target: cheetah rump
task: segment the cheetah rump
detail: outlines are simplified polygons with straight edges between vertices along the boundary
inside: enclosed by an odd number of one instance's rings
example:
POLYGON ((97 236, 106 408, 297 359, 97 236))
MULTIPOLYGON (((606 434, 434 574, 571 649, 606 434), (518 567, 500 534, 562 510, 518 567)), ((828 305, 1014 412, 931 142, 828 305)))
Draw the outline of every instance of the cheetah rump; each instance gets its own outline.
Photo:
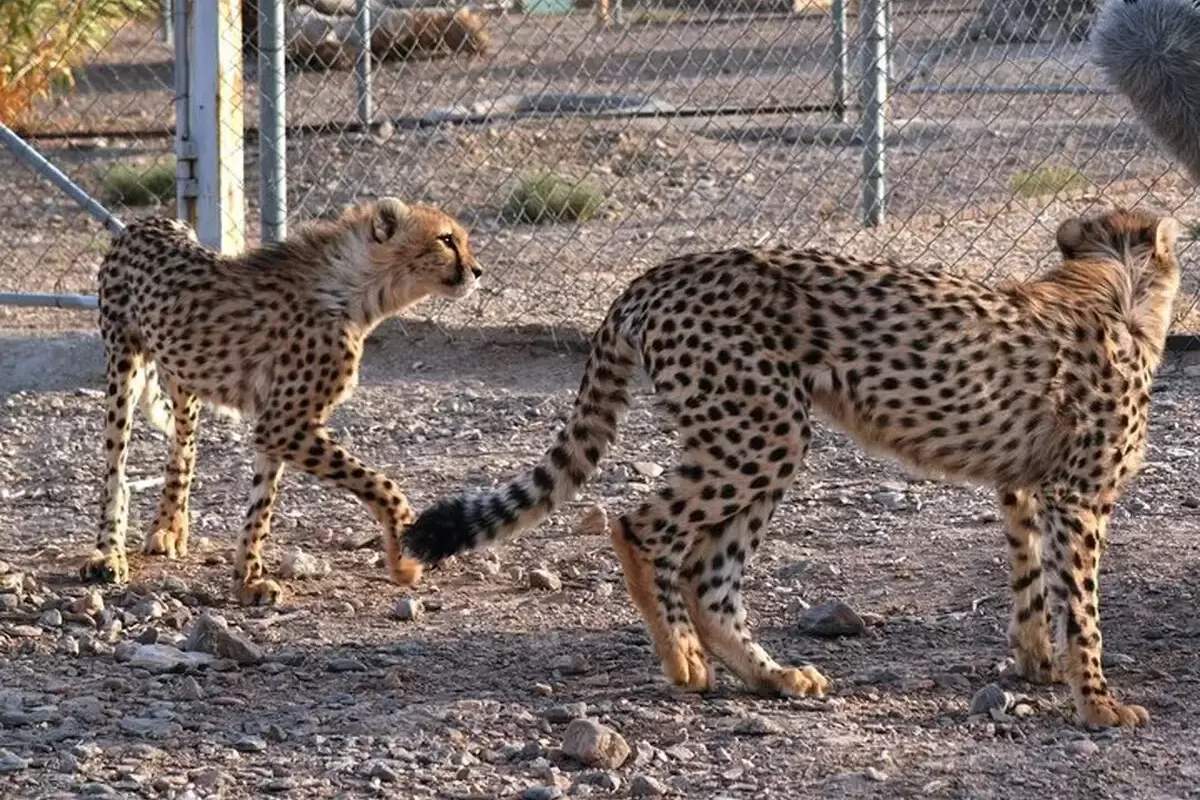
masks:
POLYGON ((808 450, 812 407, 872 451, 895 457, 920 472, 992 487, 1007 519, 1013 601, 1009 636, 1021 675, 1036 681, 1067 680, 1081 721, 1090 725, 1145 724, 1146 710, 1117 702, 1102 674, 1097 578, 1109 516, 1124 484, 1138 471, 1144 446, 1152 379, 1163 348, 1179 283, 1174 220, 1118 209, 1100 215, 1063 221, 1056 234, 1062 264, 1036 279, 990 287, 925 266, 855 260, 818 250, 742 249, 675 257, 644 273, 614 302, 596 334, 570 418, 537 468, 496 491, 444 500, 422 513, 404 535, 405 552, 429 564, 538 524, 579 490, 615 437, 636 365, 641 364, 679 434, 683 458, 655 497, 620 517, 609 530, 632 599, 646 622, 668 678, 680 686, 700 691, 712 686, 711 654, 757 690, 793 695, 824 694, 829 682, 813 667, 783 668, 753 641, 741 596, 743 572, 808 450))

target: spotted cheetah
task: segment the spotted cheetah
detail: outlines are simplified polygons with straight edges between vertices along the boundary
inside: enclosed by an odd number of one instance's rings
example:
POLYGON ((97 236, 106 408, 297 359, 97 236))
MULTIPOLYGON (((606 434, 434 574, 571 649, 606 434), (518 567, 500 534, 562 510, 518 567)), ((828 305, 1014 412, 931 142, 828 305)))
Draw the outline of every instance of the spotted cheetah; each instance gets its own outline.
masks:
POLYGON ((398 540, 414 514, 397 484, 332 441, 324 423, 356 386, 364 339, 380 322, 429 297, 464 298, 476 288, 481 270, 460 224, 437 209, 389 198, 347 208, 338 219, 312 221, 283 241, 267 244, 237 256, 226 256, 200 245, 186 222, 161 217, 136 221, 115 239, 98 272, 100 325, 107 356, 106 474, 96 551, 80 569, 84 580, 124 583, 129 575, 125 544, 128 510, 125 470, 134 398, 172 441, 157 518, 142 551, 172 559, 187 555, 190 490, 194 470, 200 402, 254 419, 255 463, 249 510, 236 550, 234 595, 244 604, 275 603, 281 597, 281 585, 265 577, 261 551, 269 529, 278 485, 285 463, 335 483, 371 507, 385 529, 384 541, 393 580, 406 584, 418 581, 422 565, 402 557, 398 540), (159 371, 164 375, 170 404, 158 389, 159 371))
POLYGON ((919 472, 994 488, 1007 520, 1013 602, 1010 633, 1018 671, 1032 681, 1067 680, 1080 721, 1095 726, 1146 724, 1146 709, 1117 702, 1102 674, 1097 579, 1101 543, 1117 495, 1141 465, 1153 375, 1161 356, 1179 282, 1175 221, 1121 208, 1092 217, 1067 219, 1056 229, 1061 264, 1039 278, 989 287, 930 267, 851 259, 814 249, 740 249, 675 257, 647 271, 616 300, 596 333, 571 417, 537 468, 496 491, 443 500, 423 512, 405 534, 404 553, 428 565, 532 527, 576 494, 616 436, 636 366, 643 365, 683 444, 682 461, 653 499, 619 518, 609 529, 631 598, 645 620, 667 677, 686 689, 708 690, 714 677, 706 654, 712 654, 755 689, 795 696, 825 694, 830 682, 815 669, 780 667, 751 637, 741 596, 743 572, 809 448, 812 408, 870 450, 897 458, 919 472))

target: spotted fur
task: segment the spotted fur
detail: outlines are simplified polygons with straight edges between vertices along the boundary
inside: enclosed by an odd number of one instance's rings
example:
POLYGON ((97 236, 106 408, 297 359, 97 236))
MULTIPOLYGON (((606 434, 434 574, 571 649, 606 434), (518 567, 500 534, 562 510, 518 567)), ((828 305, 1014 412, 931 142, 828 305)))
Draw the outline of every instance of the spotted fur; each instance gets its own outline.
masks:
POLYGON ((928 267, 855 260, 816 250, 742 249, 677 257, 649 270, 616 300, 596 334, 571 417, 538 467, 497 491, 444 500, 422 513, 404 537, 406 552, 428 564, 528 529, 576 494, 616 436, 636 366, 644 367, 683 444, 682 461, 655 497, 617 520, 610 530, 631 597, 646 621, 668 677, 679 685, 703 691, 711 685, 710 653, 755 688, 793 695, 823 694, 829 682, 813 668, 783 668, 752 640, 741 596, 743 572, 810 446, 812 408, 873 451, 895 457, 923 473, 993 487, 1008 520, 1013 602, 1010 636, 1019 670, 1033 681, 1064 677, 1072 689, 1079 718, 1090 725, 1144 724, 1146 710, 1117 702, 1102 675, 1097 579, 1104 530, 1119 492, 1139 467, 1145 440, 1152 379, 1162 352, 1179 281, 1173 220, 1119 209, 1098 216, 1066 220, 1057 231, 1062 264, 1039 278, 993 288, 928 267))
POLYGON ((253 419, 256 455, 250 507, 234 560, 235 595, 244 603, 274 603, 282 588, 263 574, 262 547, 269 530, 278 483, 285 464, 333 482, 369 505, 383 525, 391 575, 401 584, 419 579, 421 565, 401 557, 400 536, 414 515, 403 493, 391 479, 366 465, 332 440, 324 423, 355 388, 364 339, 381 321, 431 296, 462 298, 473 292, 481 272, 460 224, 434 208, 388 198, 348 208, 337 220, 311 222, 282 242, 268 244, 238 256, 225 256, 199 244, 186 222, 156 217, 135 222, 115 239, 99 271, 100 326, 107 353, 106 475, 96 553, 80 568, 83 579, 123 583, 129 576, 126 549, 128 498, 125 469, 135 395, 154 422, 173 436, 156 522, 144 544, 144 553, 177 558, 187 554, 189 502, 201 401, 253 419), (158 372, 164 377, 170 402, 160 397, 158 372))

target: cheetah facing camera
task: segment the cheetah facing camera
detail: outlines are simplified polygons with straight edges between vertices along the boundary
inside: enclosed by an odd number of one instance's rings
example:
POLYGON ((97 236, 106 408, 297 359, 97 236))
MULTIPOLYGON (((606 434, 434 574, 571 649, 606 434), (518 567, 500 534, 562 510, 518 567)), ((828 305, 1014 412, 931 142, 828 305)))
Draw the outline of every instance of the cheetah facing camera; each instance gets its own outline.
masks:
POLYGON ((814 250, 734 250, 672 258, 639 278, 614 302, 596 335, 570 419, 537 468, 496 491, 444 500, 424 512, 405 534, 404 552, 428 564, 529 528, 577 493, 615 437, 636 364, 643 364, 684 445, 682 460, 655 498, 619 518, 609 529, 629 593, 646 622, 668 678, 687 689, 706 690, 714 678, 706 655, 712 654, 755 689, 792 695, 822 695, 829 683, 815 668, 779 666, 751 637, 741 596, 743 572, 809 447, 812 406, 867 447, 927 473, 993 487, 1007 519, 1013 601, 1010 636, 1019 672, 1032 681, 1067 680, 1081 721, 1091 725, 1140 725, 1150 719, 1142 707, 1117 703, 1102 674, 1097 575, 1108 519, 1122 487, 1138 469, 1144 445, 1152 377, 1161 355, 1179 282, 1174 220, 1121 209, 1101 215, 1064 221, 1056 232, 1062 265, 1037 279, 992 288, 930 268, 850 259, 814 250))
POLYGON ((256 456, 250 506, 235 556, 235 594, 243 604, 276 603, 282 587, 263 576, 262 546, 269 530, 279 480, 285 463, 338 484, 372 508, 385 529, 384 540, 393 579, 405 584, 418 581, 422 566, 401 556, 400 537, 414 514, 398 486, 332 441, 324 424, 337 406, 354 391, 364 339, 381 321, 431 296, 462 298, 474 291, 481 271, 470 248, 466 231, 452 218, 433 208, 387 198, 348 208, 337 220, 311 222, 286 239, 236 256, 224 256, 197 243, 189 225, 173 219, 153 218, 132 223, 114 242, 99 271, 100 326, 107 353, 107 475, 102 494, 103 513, 95 553, 80 569, 83 579, 123 583, 129 576, 125 539, 129 504, 125 473, 134 397, 157 426, 173 437, 157 518, 143 552, 173 558, 187 555, 188 503, 197 447, 196 435, 201 401, 253 418, 256 456), (159 394, 157 370, 164 375, 171 403, 159 394))

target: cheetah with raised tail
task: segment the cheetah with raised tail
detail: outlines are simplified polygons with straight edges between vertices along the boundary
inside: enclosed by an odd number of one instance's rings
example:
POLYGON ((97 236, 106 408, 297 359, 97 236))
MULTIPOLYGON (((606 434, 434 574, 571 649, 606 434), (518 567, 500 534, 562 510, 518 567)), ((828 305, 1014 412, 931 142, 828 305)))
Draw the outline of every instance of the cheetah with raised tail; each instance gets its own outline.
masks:
POLYGON ((385 529, 384 541, 393 580, 407 585, 420 579, 421 564, 401 557, 400 537, 414 515, 398 485, 333 442, 324 424, 337 406, 351 394, 357 382, 364 339, 382 321, 431 296, 461 299, 475 290, 481 271, 461 225, 440 210, 389 198, 347 208, 337 220, 310 222, 282 242, 270 243, 237 256, 225 256, 199 244, 186 222, 156 217, 135 222, 115 239, 98 272, 100 326, 107 353, 106 475, 96 553, 80 568, 84 580, 124 583, 129 576, 126 548, 128 497, 125 470, 134 400, 172 440, 157 518, 142 550, 173 559, 187 554, 189 495, 197 449, 196 438, 201 401, 253 419, 256 456, 249 510, 235 555, 234 594, 245 604, 277 603, 282 586, 263 575, 262 547, 269 530, 277 487, 285 464, 333 482, 371 507, 385 529), (170 403, 160 393, 157 373, 164 375, 170 403))
POLYGON ((615 438, 636 366, 643 365, 683 444, 682 461, 654 498, 616 520, 610 531, 630 596, 646 622, 668 679, 687 689, 706 690, 714 679, 707 655, 714 655, 753 688, 789 695, 822 695, 830 684, 816 669, 779 666, 751 637, 741 596, 743 572, 807 452, 812 408, 874 452, 890 455, 925 473, 994 488, 1007 519, 1013 601, 1010 635, 1020 673, 1034 682, 1066 678, 1081 722, 1097 726, 1146 724, 1146 709, 1117 702, 1102 674, 1097 578, 1102 541, 1113 504, 1141 463, 1153 375, 1161 357, 1179 283, 1174 220, 1121 209, 1064 221, 1056 231, 1061 264, 1040 278, 990 287, 928 267, 851 259, 816 250, 738 249, 672 258, 637 278, 613 304, 596 334, 571 417, 537 468, 496 491, 444 500, 422 513, 404 536, 404 553, 428 565, 529 528, 575 496, 615 438))

